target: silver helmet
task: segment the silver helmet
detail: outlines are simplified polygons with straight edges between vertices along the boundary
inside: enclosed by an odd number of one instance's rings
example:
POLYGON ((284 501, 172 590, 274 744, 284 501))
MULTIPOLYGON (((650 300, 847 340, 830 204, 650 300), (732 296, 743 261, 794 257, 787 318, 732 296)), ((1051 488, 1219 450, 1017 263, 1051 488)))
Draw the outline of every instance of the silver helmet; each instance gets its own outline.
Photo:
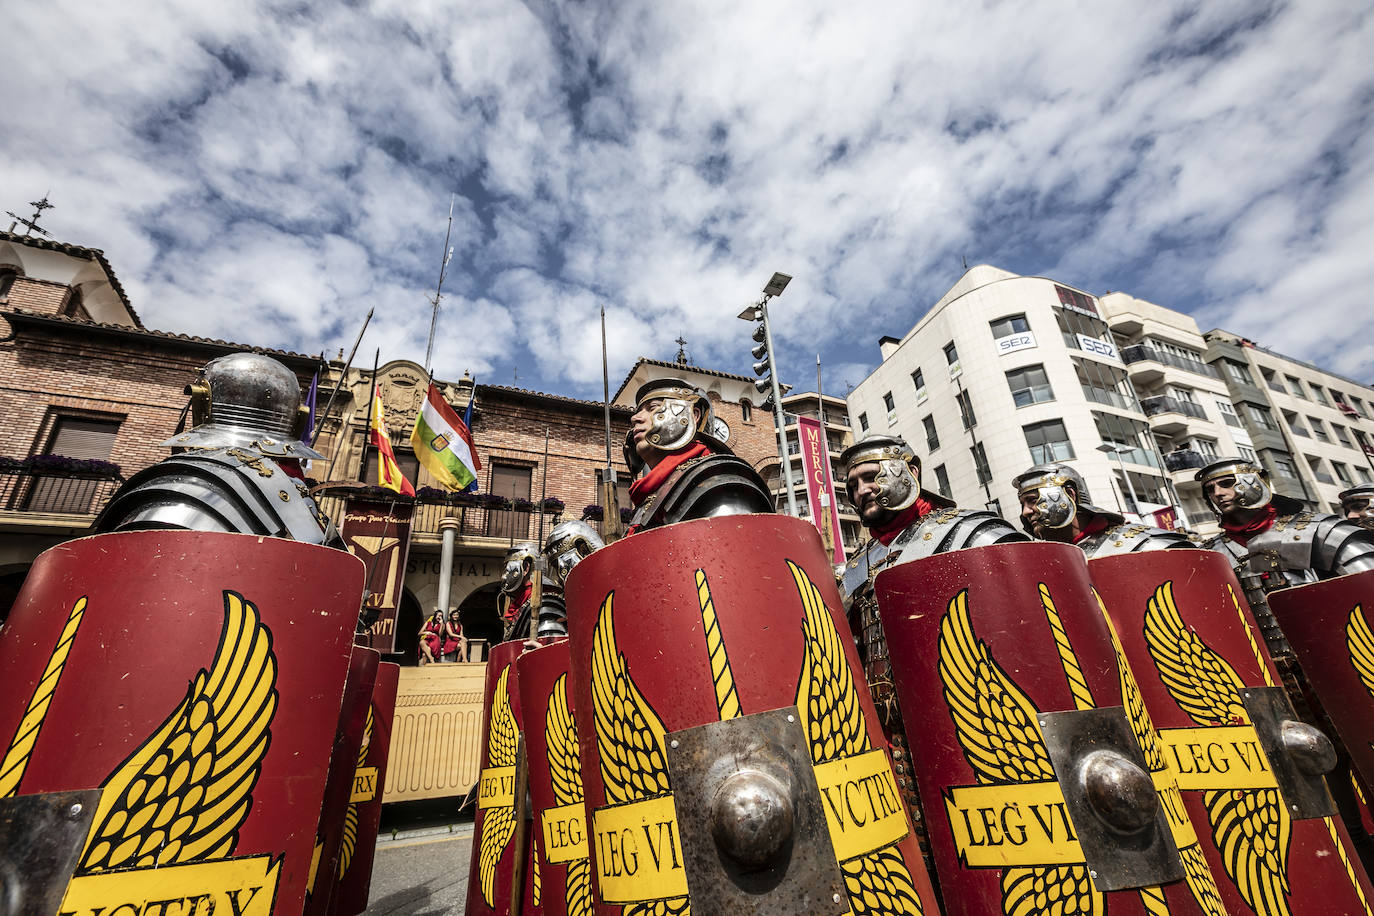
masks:
POLYGON ((543 553, 548 563, 548 577, 553 584, 561 587, 565 584, 568 573, 584 558, 605 545, 603 540, 592 526, 580 520, 568 520, 555 525, 545 541, 543 553))
POLYGON ((251 447, 273 458, 319 459, 324 457, 300 439, 305 417, 301 402, 300 383, 293 372, 277 360, 261 354, 237 353, 213 359, 201 369, 195 382, 187 386, 186 393, 191 396, 192 428, 160 444, 165 447, 188 448, 210 448, 232 446, 251 447))
MULTIPOLYGON (((636 413, 652 400, 661 402, 653 413, 650 427, 644 438, 653 447, 665 452, 673 452, 685 447, 701 434, 709 434, 714 424, 714 416, 709 399, 704 392, 681 379, 669 377, 649 381, 638 389, 635 399, 636 413), (699 412, 697 417, 693 417, 693 409, 699 412)), ((644 463, 635 450, 634 431, 632 427, 627 433, 625 444, 625 458, 632 473, 637 473, 644 463)))
POLYGON ((1247 510, 1261 509, 1272 504, 1285 513, 1300 511, 1304 507, 1300 501, 1276 494, 1269 480, 1268 472, 1253 462, 1242 458, 1227 458, 1210 463, 1196 473, 1194 479, 1202 484, 1204 499, 1217 515, 1223 514, 1208 496, 1207 489, 1209 483, 1234 477, 1235 508, 1247 510))
POLYGON ((920 462, 911 448, 899 436, 871 435, 850 446, 841 455, 842 472, 847 477, 854 467, 867 463, 877 463, 880 468, 874 482, 880 487, 879 504, 888 510, 899 511, 912 505, 922 493, 920 481, 920 462))
MULTIPOLYGON (((1061 529, 1069 526, 1081 511, 1107 516, 1120 521, 1121 515, 1092 504, 1086 482, 1078 471, 1065 463, 1053 462, 1035 465, 1013 479, 1020 500, 1028 494, 1035 494, 1038 521, 1046 528, 1061 529)), ((1023 527, 1030 529, 1023 519, 1023 527)))
POLYGON ((512 546, 507 550, 501 584, 501 591, 508 594, 517 592, 527 580, 539 555, 538 546, 532 542, 524 542, 512 546))
POLYGON ((1361 520, 1374 520, 1374 484, 1362 484, 1343 491, 1339 495, 1341 514, 1348 519, 1361 520))

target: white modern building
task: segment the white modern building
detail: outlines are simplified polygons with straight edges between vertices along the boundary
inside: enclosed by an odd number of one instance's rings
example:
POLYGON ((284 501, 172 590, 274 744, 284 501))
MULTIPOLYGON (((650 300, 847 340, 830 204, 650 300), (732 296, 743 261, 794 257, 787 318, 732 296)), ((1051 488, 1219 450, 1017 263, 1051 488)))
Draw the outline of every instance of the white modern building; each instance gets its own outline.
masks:
POLYGON ((1145 512, 1176 504, 1167 470, 1097 298, 1047 278, 1021 276, 982 264, 971 269, 900 339, 885 336, 879 343, 882 364, 852 391, 847 401, 855 436, 882 433, 902 435, 922 459, 925 487, 945 493, 967 508, 987 505, 1011 520, 1020 512, 1011 480, 1033 464, 1054 460, 1070 461, 1084 477, 1096 504, 1130 513, 1135 505, 1145 512))

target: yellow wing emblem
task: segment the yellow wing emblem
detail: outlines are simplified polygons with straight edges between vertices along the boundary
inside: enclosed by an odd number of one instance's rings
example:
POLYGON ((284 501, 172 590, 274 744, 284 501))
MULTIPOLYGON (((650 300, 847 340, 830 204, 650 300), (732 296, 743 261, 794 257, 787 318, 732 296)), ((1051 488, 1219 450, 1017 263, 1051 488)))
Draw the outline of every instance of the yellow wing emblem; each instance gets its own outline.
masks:
MULTIPOLYGON (((1205 790, 1202 799, 1225 870, 1251 908, 1260 916, 1289 916, 1288 898, 1290 888, 1286 873, 1292 821, 1277 789, 1205 790)), ((1147 603, 1144 632, 1147 646, 1166 689, 1182 710, 1198 725, 1207 726, 1249 721, 1239 694, 1245 685, 1230 664, 1183 624, 1173 594, 1172 581, 1164 582, 1147 603)))
MULTIPOLYGON (((483 896, 489 907, 495 906, 494 899, 497 865, 515 831, 514 807, 491 807, 485 813, 479 851, 479 879, 483 896)), ((508 685, 510 667, 508 664, 501 672, 494 690, 488 741, 488 767, 515 767, 519 738, 519 731, 510 703, 508 685)))
POLYGON ((262 624, 255 606, 233 591, 224 591, 224 626, 210 671, 202 669, 191 680, 186 697, 160 727, 107 778, 77 873, 84 874, 116 868, 160 866, 230 856, 252 804, 251 794, 270 740, 270 726, 277 705, 276 664, 270 631, 262 624))
POLYGON ((1351 662, 1367 691, 1374 697, 1374 633, 1365 619, 1360 605, 1356 605, 1351 612, 1346 629, 1347 643, 1351 662))
MULTIPOLYGON (((796 703, 814 764, 861 754, 872 747, 855 685, 839 633, 817 587, 797 564, 787 561, 803 605, 803 661, 797 689, 796 703)), ((886 914, 922 914, 923 908, 908 867, 895 844, 840 863, 855 916, 886 914)))
MULTIPOLYGON (((568 708, 566 683, 568 678, 565 672, 556 681, 549 699, 546 715, 546 729, 547 753, 554 797, 560 806, 579 804, 584 801, 584 792, 580 769, 579 742, 576 723, 568 708)), ((566 871, 566 904, 568 914, 590 914, 592 905, 588 862, 584 857, 568 863, 566 871)))
MULTIPOLYGON (((960 745, 980 784, 1054 781, 1053 767, 1038 726, 1034 704, 995 661, 989 647, 974 634, 966 590, 958 593, 951 601, 940 628, 939 669, 946 700, 960 745)), ((1086 865, 1005 868, 1001 880, 1005 912, 1010 916, 1023 916, 1043 912, 1045 900, 1060 900, 1058 911, 1088 914, 1105 914, 1105 900, 1092 884, 1086 865)))
MULTIPOLYGON (((357 833, 359 821, 358 803, 348 804, 343 825, 337 875, 340 879, 348 870, 357 847, 357 833)), ((374 727, 374 709, 369 702, 363 738, 357 758, 355 771, 365 766, 374 727)))

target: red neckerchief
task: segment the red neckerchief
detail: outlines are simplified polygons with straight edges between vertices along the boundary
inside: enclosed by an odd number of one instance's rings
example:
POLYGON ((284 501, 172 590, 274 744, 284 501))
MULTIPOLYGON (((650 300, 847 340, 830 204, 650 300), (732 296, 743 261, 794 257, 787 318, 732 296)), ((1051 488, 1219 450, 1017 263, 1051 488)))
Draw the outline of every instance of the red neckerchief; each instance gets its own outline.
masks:
POLYGON ((517 598, 512 601, 503 617, 504 620, 509 621, 513 620, 518 614, 520 609, 531 596, 532 592, 532 583, 527 583, 519 594, 517 598))
POLYGON ((276 459, 279 466, 286 475, 297 480, 304 481, 305 477, 298 459, 276 459))
POLYGON ((918 496, 913 504, 900 512, 892 521, 885 525, 879 526, 873 526, 869 528, 870 533, 885 546, 889 545, 899 534, 933 510, 934 506, 924 498, 918 496))
POLYGON ((634 507, 638 507, 663 484, 666 479, 681 465, 691 459, 709 454, 711 449, 704 443, 698 443, 681 451, 667 455, 643 477, 633 482, 628 490, 634 507))
POLYGON ((1248 523, 1242 524, 1233 524, 1221 521, 1220 526, 1226 533, 1229 539, 1238 542, 1241 546, 1246 546, 1251 538, 1267 530, 1272 526, 1278 515, 1277 507, 1270 503, 1260 515, 1248 523))
POLYGON ((1077 544, 1084 539, 1093 535, 1100 533, 1110 527, 1111 521, 1108 517, 1101 515, 1094 515, 1091 521, 1078 532, 1073 539, 1073 543, 1077 544))

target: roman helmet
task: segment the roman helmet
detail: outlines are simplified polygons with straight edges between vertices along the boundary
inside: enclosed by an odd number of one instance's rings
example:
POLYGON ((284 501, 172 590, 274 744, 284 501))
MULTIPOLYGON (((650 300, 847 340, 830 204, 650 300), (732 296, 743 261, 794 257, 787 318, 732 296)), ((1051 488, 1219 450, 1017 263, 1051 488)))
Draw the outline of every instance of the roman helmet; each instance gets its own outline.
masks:
POLYGON ((912 505, 922 493, 920 478, 921 468, 919 459, 902 438, 894 436, 871 435, 853 444, 841 454, 842 473, 847 477, 853 467, 867 463, 877 463, 880 467, 874 482, 880 487, 879 504, 887 509, 899 511, 912 505))
MULTIPOLYGON (((682 379, 669 377, 649 381, 638 389, 635 399, 636 412, 649 401, 661 400, 662 404, 653 414, 651 427, 646 434, 647 443, 662 451, 671 452, 682 449, 699 436, 705 435, 718 450, 728 450, 710 435, 715 420, 708 396, 682 379), (694 423, 692 412, 695 407, 700 411, 694 423)), ((644 463, 635 450, 634 431, 632 427, 627 433, 624 446, 624 456, 632 474, 638 474, 644 463)))
POLYGON ((1343 491, 1339 495, 1342 516, 1349 517, 1351 512, 1358 512, 1357 519, 1365 521, 1374 520, 1374 484, 1362 484, 1343 491))
POLYGON ((528 579, 539 556, 538 546, 531 542, 517 543, 507 550, 501 582, 501 591, 509 595, 514 595, 528 579))
POLYGON ((1284 515, 1303 510, 1303 504, 1298 500, 1276 494, 1269 480, 1268 472, 1254 462, 1240 458, 1225 458, 1208 464, 1196 473, 1194 479, 1203 485, 1203 498, 1217 515, 1222 515, 1207 495, 1207 483, 1234 477, 1235 507, 1246 510, 1261 509, 1272 504, 1284 515))
POLYGON ((237 353, 213 359, 199 371, 198 378, 185 389, 191 400, 192 428, 162 443, 164 447, 191 449, 226 447, 250 447, 271 458, 320 459, 325 457, 301 440, 307 415, 301 403, 300 384, 295 374, 280 362, 268 356, 252 353, 237 353))
MULTIPOLYGON (((1119 522, 1123 520, 1119 514, 1092 504, 1085 480, 1078 471, 1065 463, 1053 462, 1035 465, 1013 479, 1020 500, 1028 493, 1037 493, 1036 510, 1041 524, 1048 528, 1059 529, 1069 526, 1081 510, 1107 516, 1119 522)), ((1023 520, 1023 527, 1030 529, 1023 520)))
POLYGON ((548 564, 548 576, 554 585, 561 587, 565 584, 567 575, 578 562, 595 551, 605 546, 604 542, 593 527, 582 521, 568 520, 555 525, 545 541, 543 552, 548 564))

